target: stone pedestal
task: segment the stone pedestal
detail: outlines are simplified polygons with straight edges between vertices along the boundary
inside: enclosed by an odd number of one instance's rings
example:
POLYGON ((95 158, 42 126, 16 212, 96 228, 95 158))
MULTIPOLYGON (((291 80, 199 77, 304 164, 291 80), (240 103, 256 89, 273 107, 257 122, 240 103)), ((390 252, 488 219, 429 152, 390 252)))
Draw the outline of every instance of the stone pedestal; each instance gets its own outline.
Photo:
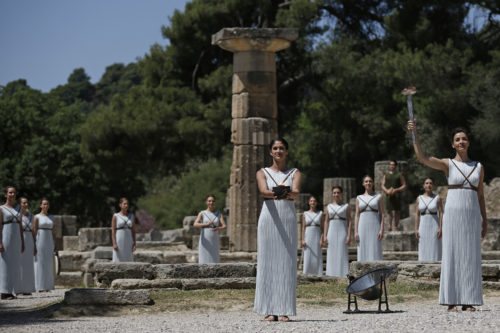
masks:
MULTIPOLYGON (((384 199, 386 201, 386 196, 383 192, 381 186, 382 181, 385 174, 389 172, 389 165, 390 161, 376 161, 374 167, 374 175, 375 191, 378 193, 383 193, 384 199)), ((409 191, 407 190, 401 193, 401 210, 400 217, 401 219, 405 218, 409 216, 409 209, 408 204, 415 199, 409 198, 409 191)), ((405 161, 397 161, 398 164, 397 167, 398 172, 400 172, 407 178, 408 163, 405 161)))
POLYGON ((212 44, 220 47, 233 53, 232 116, 231 137, 234 147, 230 181, 229 198, 230 222, 230 249, 234 251, 257 251, 257 223, 262 203, 257 187, 255 175, 259 169, 270 164, 271 160, 268 147, 270 140, 278 136, 276 82, 276 73, 275 52, 287 48, 298 36, 298 31, 293 29, 224 28, 212 36, 212 44))
POLYGON ((328 204, 332 202, 333 199, 332 194, 332 186, 341 186, 343 189, 343 198, 344 202, 350 202, 350 198, 351 199, 356 197, 356 178, 347 178, 338 177, 334 178, 325 178, 323 181, 323 204, 324 210, 326 213, 326 208, 328 204))

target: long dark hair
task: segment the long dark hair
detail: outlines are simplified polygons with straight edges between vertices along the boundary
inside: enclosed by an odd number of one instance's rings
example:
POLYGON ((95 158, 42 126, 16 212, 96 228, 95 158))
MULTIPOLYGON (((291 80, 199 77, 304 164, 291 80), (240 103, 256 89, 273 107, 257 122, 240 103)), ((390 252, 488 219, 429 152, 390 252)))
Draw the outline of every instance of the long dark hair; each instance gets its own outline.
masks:
POLYGON ((269 145, 269 149, 271 150, 273 146, 276 142, 281 142, 285 146, 287 150, 289 149, 289 145, 287 141, 283 138, 281 137, 277 137, 279 138, 272 139, 269 145))

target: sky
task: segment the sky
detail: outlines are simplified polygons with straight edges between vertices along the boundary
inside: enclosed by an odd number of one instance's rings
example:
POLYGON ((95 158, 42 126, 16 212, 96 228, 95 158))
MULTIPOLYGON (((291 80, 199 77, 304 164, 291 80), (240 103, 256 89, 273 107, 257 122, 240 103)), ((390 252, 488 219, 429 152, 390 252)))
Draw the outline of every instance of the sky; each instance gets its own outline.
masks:
POLYGON ((161 26, 170 24, 169 19, 176 9, 183 11, 188 0, 0 0, 0 86, 21 78, 26 79, 30 87, 47 92, 61 84, 65 84, 72 70, 83 67, 93 83, 99 81, 107 66, 117 63, 127 64, 148 53, 151 45, 157 43, 164 46, 169 42, 161 36, 161 26))

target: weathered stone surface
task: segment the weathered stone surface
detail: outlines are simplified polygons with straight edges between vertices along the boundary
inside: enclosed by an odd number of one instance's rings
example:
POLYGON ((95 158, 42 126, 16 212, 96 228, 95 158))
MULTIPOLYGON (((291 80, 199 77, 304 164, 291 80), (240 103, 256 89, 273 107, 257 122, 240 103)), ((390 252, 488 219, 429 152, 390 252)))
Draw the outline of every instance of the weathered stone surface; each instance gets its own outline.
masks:
POLYGON ((175 229, 162 231, 162 241, 173 242, 182 242, 183 240, 183 228, 177 228, 179 229, 175 229))
POLYGON ((484 279, 491 280, 498 280, 498 278, 500 274, 500 265, 496 264, 487 264, 483 263, 482 266, 482 275, 484 279))
POLYGON ((148 263, 133 262, 133 263, 102 263, 95 263, 94 268, 94 280, 97 286, 102 287, 109 287, 114 279, 126 278, 149 279, 153 279, 155 275, 155 271, 154 266, 148 263))
POLYGON ((496 177, 491 180, 488 184, 484 184, 484 188, 485 204, 487 216, 491 219, 500 219, 500 177, 496 177))
POLYGON ((111 285, 111 289, 120 289, 124 290, 137 289, 158 289, 171 288, 182 289, 182 279, 156 279, 152 280, 142 279, 115 279, 111 285))
POLYGON ((152 241, 162 241, 163 235, 161 231, 156 229, 151 229, 149 232, 151 242, 152 241))
POLYGON ((488 232, 486 236, 482 242, 482 250, 485 251, 495 251, 500 250, 500 218, 489 218, 488 221, 488 232))
POLYGON ((63 236, 63 250, 66 251, 79 251, 79 237, 77 236, 63 236))
POLYGON ((164 251, 163 254, 163 263, 166 264, 174 264, 187 263, 187 260, 186 253, 177 251, 164 251))
POLYGON ((61 272, 60 274, 56 275, 55 276, 55 285, 57 286, 70 287, 81 287, 83 283, 83 273, 81 272, 61 272))
POLYGON ((82 266, 81 270, 84 272, 93 273, 91 274, 95 273, 95 265, 98 263, 109 263, 110 261, 106 259, 87 259, 85 263, 82 266))
POLYGON ((167 251, 165 250, 174 251, 186 251, 189 249, 188 248, 184 242, 156 241, 137 241, 136 244, 136 248, 139 250, 154 250, 167 251))
POLYGON ((332 186, 341 186, 343 189, 343 200, 348 203, 352 198, 356 198, 356 178, 336 177, 332 178, 323 178, 323 206, 325 210, 327 205, 333 201, 332 192, 332 186))
POLYGON ((278 132, 277 125, 277 120, 273 119, 252 117, 254 118, 233 118, 231 129, 231 141, 235 144, 265 145, 268 145, 271 140, 276 137, 278 132))
POLYGON ((424 262, 426 263, 421 262, 421 263, 414 264, 416 263, 408 264, 403 263, 398 266, 398 275, 404 275, 410 277, 414 279, 439 279, 441 271, 441 264, 438 262, 424 262))
POLYGON ((230 180, 230 212, 231 216, 230 245, 231 250, 236 251, 257 251, 257 246, 256 242, 257 236, 257 223, 263 201, 258 192, 255 175, 258 170, 263 167, 270 164, 271 157, 267 146, 247 145, 234 146, 233 155, 232 170, 230 180))
POLYGON ((136 262, 140 262, 154 264, 163 264, 164 262, 164 256, 162 251, 138 251, 134 252, 134 261, 136 262))
MULTIPOLYGON (((274 94, 252 94, 246 92, 238 94, 232 94, 232 120, 242 118, 255 117, 271 119, 276 119, 278 114, 276 95, 274 94)), ((233 138, 237 140, 240 138, 233 138)))
POLYGON ((192 248, 193 244, 192 237, 194 235, 199 235, 201 229, 199 228, 195 228, 193 227, 194 221, 195 221, 197 216, 185 216, 183 222, 183 238, 186 245, 190 248, 192 248))
MULTIPOLYGON (((389 165, 390 161, 376 161, 374 167, 374 175, 375 191, 378 193, 383 193, 384 198, 385 200, 386 198, 385 194, 382 190, 381 185, 383 177, 389 170, 389 165)), ((414 198, 409 198, 410 192, 407 190, 401 193, 401 218, 405 218, 409 216, 408 204, 414 200, 414 198)), ((403 173, 403 175, 407 177, 408 164, 407 161, 398 161, 397 170, 403 173)))
POLYGON ((298 273, 297 278, 297 282, 300 284, 305 284, 321 282, 344 282, 348 281, 346 277, 340 278, 342 277, 323 276, 325 275, 321 276, 309 274, 298 273))
POLYGON ((241 51, 254 50, 275 52, 289 47, 290 42, 298 38, 298 29, 276 28, 223 28, 212 36, 212 45, 217 45, 224 49, 232 52, 241 53, 241 51))
POLYGON ((136 242, 145 241, 150 241, 150 237, 149 233, 136 233, 136 242))
POLYGON ((241 278, 214 278, 192 279, 182 279, 182 288, 185 290, 208 289, 251 289, 255 288, 255 277, 245 277, 241 278))
POLYGON ((65 293, 64 302, 69 305, 144 305, 153 304, 150 296, 151 290, 120 290, 98 289, 71 289, 65 293))
POLYGON ((257 253, 255 252, 221 252, 220 255, 220 259, 221 263, 244 263, 242 262, 251 263, 255 263, 257 259, 257 253))
POLYGON ((111 237, 111 228, 81 228, 78 233, 79 239, 79 251, 90 251, 99 246, 112 246, 111 237))
POLYGON ((221 263, 219 264, 196 264, 156 265, 155 268, 155 277, 160 279, 173 278, 223 278, 256 277, 256 264, 248 263, 221 263))
POLYGON ((83 283, 84 287, 89 288, 91 288, 95 286, 94 282, 94 278, 92 273, 88 273, 86 272, 84 273, 83 274, 83 283))
MULTIPOLYGON (((383 259, 386 261, 417 261, 418 259, 418 251, 384 251, 383 254, 383 259)), ((356 258, 355 256, 354 261, 356 258)))
POLYGON ((482 282, 483 288, 493 290, 500 290, 500 282, 484 281, 482 282))
POLYGON ((101 259, 112 260, 113 248, 112 246, 99 246, 92 250, 91 253, 91 259, 101 259))
POLYGON ((482 251, 482 258, 483 262, 493 260, 500 260, 500 251, 482 251))
POLYGON ((256 94, 270 93, 275 94, 276 92, 276 76, 274 72, 267 72, 252 71, 248 72, 237 72, 233 73, 232 88, 233 94, 239 94, 243 93, 256 94))
POLYGON ((81 267, 91 256, 91 252, 67 251, 59 251, 59 256, 61 267, 61 271, 81 271, 81 267))
POLYGON ((384 237, 383 244, 383 251, 418 251, 418 242, 413 231, 399 231, 397 232, 387 232, 384 237))

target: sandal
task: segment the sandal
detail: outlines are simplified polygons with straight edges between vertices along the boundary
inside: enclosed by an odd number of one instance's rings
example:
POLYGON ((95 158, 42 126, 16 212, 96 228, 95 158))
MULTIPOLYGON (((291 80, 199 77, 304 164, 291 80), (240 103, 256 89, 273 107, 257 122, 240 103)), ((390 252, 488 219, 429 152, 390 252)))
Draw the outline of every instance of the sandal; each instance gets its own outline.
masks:
POLYGON ((264 320, 265 321, 269 322, 276 321, 278 320, 277 316, 271 315, 269 315, 265 317, 264 320))
POLYGON ((450 312, 457 312, 457 307, 454 305, 450 305, 449 304, 448 309, 447 311, 450 312))
POLYGON ((289 322, 290 320, 288 316, 279 316, 278 321, 283 322, 289 322))
POLYGON ((472 312, 476 311, 476 308, 472 307, 474 306, 468 305, 463 305, 462 307, 462 311, 465 311, 472 312))

